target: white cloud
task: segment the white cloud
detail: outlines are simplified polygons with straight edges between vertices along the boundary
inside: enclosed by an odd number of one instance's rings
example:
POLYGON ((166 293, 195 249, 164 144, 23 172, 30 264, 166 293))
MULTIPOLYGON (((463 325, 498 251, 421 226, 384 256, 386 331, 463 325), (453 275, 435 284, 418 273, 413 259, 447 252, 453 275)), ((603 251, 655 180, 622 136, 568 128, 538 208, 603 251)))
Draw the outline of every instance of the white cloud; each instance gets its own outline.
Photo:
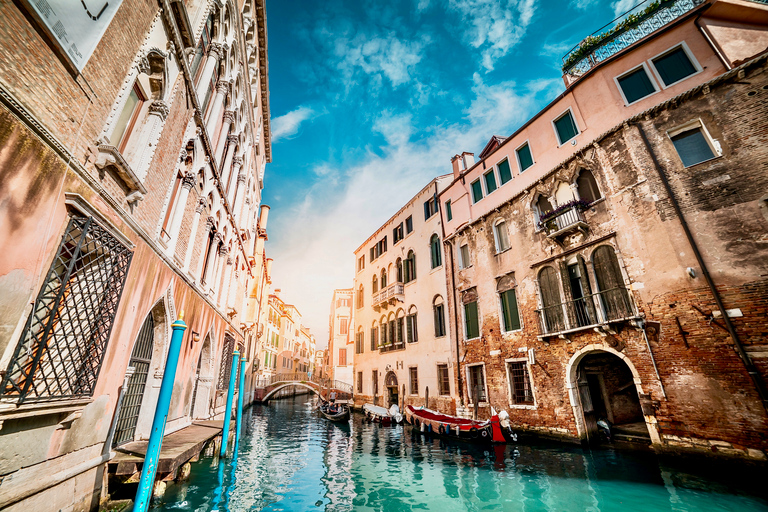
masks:
POLYGON ((290 138, 297 134, 302 123, 312 118, 315 112, 312 108, 301 106, 296 109, 282 116, 275 118, 271 121, 272 128, 271 139, 273 143, 281 139, 290 138))
POLYGON ((612 3, 615 17, 617 17, 627 12, 634 7, 638 6, 641 0, 617 0, 612 3))
POLYGON ((506 55, 523 38, 535 11, 535 5, 534 0, 522 0, 502 2, 495 0, 449 0, 449 7, 460 13, 466 25, 457 28, 464 34, 464 39, 473 47, 481 50, 481 62, 486 71, 493 70, 496 61, 506 55))
POLYGON ((428 38, 417 41, 400 40, 394 33, 375 35, 359 33, 351 38, 337 38, 334 47, 334 53, 339 59, 338 68, 345 76, 347 83, 351 83, 355 74, 360 71, 368 75, 381 75, 389 80, 394 88, 411 81, 411 76, 417 64, 422 60, 424 47, 428 42, 428 38))
POLYGON ((572 7, 581 10, 586 10, 593 7, 598 4, 598 0, 571 0, 570 5, 572 7))
POLYGON ((417 3, 416 7, 418 12, 420 12, 427 9, 428 8, 430 4, 430 0, 418 0, 417 3))
POLYGON ((268 256, 274 258, 273 273, 274 286, 282 289, 283 299, 297 306, 304 316, 303 323, 310 326, 321 345, 327 341, 327 325, 331 295, 334 288, 347 288, 353 285, 354 251, 416 193, 434 177, 451 172, 450 157, 463 150, 479 151, 493 134, 508 134, 531 115, 533 97, 544 87, 543 82, 536 82, 533 87, 516 87, 515 82, 487 85, 479 74, 475 74, 472 98, 461 122, 447 125, 435 125, 419 132, 414 129, 410 113, 386 111, 373 120, 370 128, 382 135, 387 143, 377 153, 369 152, 356 164, 341 170, 329 163, 320 163, 314 169, 316 176, 340 176, 316 181, 302 201, 286 210, 275 204, 270 216, 268 256))

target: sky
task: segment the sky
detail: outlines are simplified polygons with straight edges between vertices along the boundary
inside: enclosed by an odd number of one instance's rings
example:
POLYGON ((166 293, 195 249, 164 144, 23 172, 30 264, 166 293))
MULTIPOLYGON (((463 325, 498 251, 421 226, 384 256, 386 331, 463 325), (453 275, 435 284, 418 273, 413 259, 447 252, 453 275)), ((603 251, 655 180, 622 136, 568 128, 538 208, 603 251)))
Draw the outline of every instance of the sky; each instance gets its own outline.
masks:
POLYGON ((352 288, 355 268, 354 251, 435 176, 451 173, 451 156, 466 151, 478 154, 493 135, 508 136, 564 90, 560 68, 563 56, 576 44, 636 4, 637 0, 304 0, 267 0, 268 53, 273 162, 267 165, 262 203, 269 205, 267 256, 273 258, 272 282, 283 300, 297 307, 322 348, 327 342, 330 304, 334 288, 352 288))

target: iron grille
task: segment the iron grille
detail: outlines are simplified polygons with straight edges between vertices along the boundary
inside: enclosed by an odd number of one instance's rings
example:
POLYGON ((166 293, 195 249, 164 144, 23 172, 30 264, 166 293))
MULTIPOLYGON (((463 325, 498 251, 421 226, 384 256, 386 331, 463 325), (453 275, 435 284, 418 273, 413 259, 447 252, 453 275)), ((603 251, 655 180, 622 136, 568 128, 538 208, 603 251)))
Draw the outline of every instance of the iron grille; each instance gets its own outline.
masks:
POLYGON ((512 385, 512 402, 515 404, 525 404, 529 405, 534 403, 534 402, 527 365, 525 362, 510 362, 509 365, 510 376, 512 385))
POLYGON ((0 396, 17 399, 19 403, 92 396, 96 384, 133 253, 91 217, 73 216, 69 222, 43 285, 38 295, 0 387, 0 396))
POLYGON ((134 367, 135 371, 131 377, 121 406, 116 427, 114 442, 114 447, 133 440, 138 420, 152 356, 154 336, 154 322, 151 312, 142 326, 140 333, 132 351, 129 366, 134 367))
POLYGON ((231 335, 225 334, 221 361, 220 366, 219 377, 217 389, 223 390, 228 388, 232 363, 232 358, 234 350, 235 340, 231 335))

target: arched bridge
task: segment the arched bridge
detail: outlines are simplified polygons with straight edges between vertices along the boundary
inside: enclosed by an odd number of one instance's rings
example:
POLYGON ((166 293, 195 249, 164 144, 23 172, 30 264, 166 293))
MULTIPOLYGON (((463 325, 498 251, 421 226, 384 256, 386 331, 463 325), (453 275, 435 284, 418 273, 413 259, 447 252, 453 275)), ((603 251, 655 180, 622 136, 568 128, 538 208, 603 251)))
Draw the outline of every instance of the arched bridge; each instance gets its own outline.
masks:
POLYGON ((336 399, 351 399, 352 395, 352 385, 345 383, 315 376, 310 376, 306 373, 288 373, 259 378, 256 383, 255 390, 255 400, 259 402, 267 402, 280 390, 290 387, 301 387, 311 391, 326 401, 332 392, 336 392, 336 399))

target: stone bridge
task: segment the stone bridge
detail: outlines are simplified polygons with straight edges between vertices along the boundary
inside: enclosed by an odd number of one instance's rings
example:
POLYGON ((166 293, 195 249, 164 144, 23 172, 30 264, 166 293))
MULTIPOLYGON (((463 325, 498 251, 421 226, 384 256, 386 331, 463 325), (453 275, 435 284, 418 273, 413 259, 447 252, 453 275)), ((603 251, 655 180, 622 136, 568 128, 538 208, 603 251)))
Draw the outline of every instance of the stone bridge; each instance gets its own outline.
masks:
POLYGON ((314 376, 310 376, 306 373, 286 373, 261 378, 256 381, 254 400, 258 402, 267 402, 280 390, 290 387, 299 387, 307 389, 319 396, 324 400, 327 400, 332 392, 336 392, 336 398, 340 400, 348 400, 352 398, 352 385, 342 382, 314 376))

